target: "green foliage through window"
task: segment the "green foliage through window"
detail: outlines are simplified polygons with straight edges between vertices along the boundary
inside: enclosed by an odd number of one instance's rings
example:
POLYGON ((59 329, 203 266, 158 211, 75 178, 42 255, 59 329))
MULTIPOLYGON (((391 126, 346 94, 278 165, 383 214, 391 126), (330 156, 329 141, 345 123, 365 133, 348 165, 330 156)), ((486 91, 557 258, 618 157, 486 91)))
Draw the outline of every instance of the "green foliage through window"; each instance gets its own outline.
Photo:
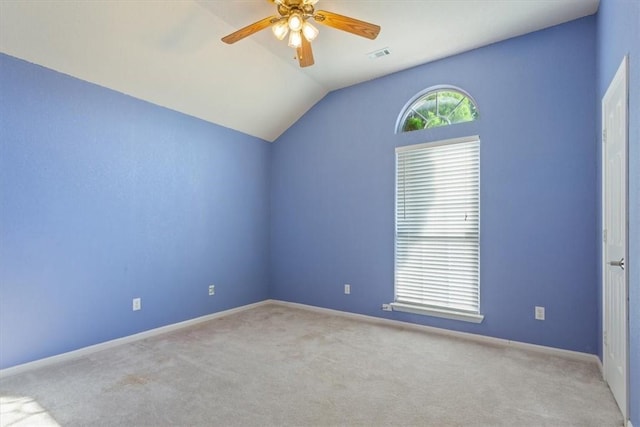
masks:
POLYGON ((445 88, 428 91, 417 99, 403 112, 400 130, 398 131, 405 132, 430 128, 477 120, 478 116, 477 106, 470 97, 461 91, 451 88, 445 88))

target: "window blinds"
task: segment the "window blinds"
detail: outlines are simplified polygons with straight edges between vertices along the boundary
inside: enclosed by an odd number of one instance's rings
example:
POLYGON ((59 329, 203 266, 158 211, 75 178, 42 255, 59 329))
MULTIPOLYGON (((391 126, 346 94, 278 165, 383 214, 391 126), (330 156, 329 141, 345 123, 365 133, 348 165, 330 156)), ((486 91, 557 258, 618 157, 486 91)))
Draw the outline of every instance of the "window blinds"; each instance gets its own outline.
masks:
POLYGON ((395 301, 419 307, 441 309, 464 313, 479 314, 479 137, 467 138, 396 148, 396 172, 395 301))

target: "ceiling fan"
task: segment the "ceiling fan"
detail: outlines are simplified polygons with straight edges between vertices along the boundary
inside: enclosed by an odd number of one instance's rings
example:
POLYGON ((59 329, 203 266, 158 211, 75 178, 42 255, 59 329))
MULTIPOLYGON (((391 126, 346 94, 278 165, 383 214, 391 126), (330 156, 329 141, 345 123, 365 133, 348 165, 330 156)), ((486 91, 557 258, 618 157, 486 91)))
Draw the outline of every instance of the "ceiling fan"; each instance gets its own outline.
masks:
POLYGON ((271 16, 263 19, 221 38, 223 42, 231 44, 270 26, 276 38, 282 41, 289 32, 289 38, 288 45, 296 50, 300 67, 306 67, 314 64, 313 54, 310 42, 316 38, 319 32, 309 21, 311 19, 320 24, 370 39, 375 39, 380 31, 380 26, 338 14, 322 10, 316 11, 314 7, 318 0, 267 0, 276 4, 278 15, 271 16))

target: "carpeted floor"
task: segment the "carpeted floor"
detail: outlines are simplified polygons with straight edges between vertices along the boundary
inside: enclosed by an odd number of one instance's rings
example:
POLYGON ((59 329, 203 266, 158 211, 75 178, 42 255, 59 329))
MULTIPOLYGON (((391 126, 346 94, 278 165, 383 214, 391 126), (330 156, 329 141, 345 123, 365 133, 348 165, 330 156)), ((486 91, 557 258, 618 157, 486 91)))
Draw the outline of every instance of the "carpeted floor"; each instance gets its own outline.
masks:
POLYGON ((476 343, 405 328, 379 324, 273 304, 263 306, 73 360, 0 380, 0 425, 11 426, 56 423, 65 426, 282 426, 330 426, 334 425, 387 426, 622 426, 622 417, 595 364, 506 347, 476 343))

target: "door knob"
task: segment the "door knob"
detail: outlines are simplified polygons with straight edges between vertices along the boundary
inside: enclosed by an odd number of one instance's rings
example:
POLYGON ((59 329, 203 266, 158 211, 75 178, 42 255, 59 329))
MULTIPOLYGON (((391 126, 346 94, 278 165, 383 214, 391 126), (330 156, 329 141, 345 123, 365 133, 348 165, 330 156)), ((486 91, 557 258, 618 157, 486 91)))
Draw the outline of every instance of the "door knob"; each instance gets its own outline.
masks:
POLYGON ((624 271, 624 258, 620 258, 622 259, 618 261, 611 261, 610 260, 609 265, 613 266, 617 266, 623 269, 624 271))

